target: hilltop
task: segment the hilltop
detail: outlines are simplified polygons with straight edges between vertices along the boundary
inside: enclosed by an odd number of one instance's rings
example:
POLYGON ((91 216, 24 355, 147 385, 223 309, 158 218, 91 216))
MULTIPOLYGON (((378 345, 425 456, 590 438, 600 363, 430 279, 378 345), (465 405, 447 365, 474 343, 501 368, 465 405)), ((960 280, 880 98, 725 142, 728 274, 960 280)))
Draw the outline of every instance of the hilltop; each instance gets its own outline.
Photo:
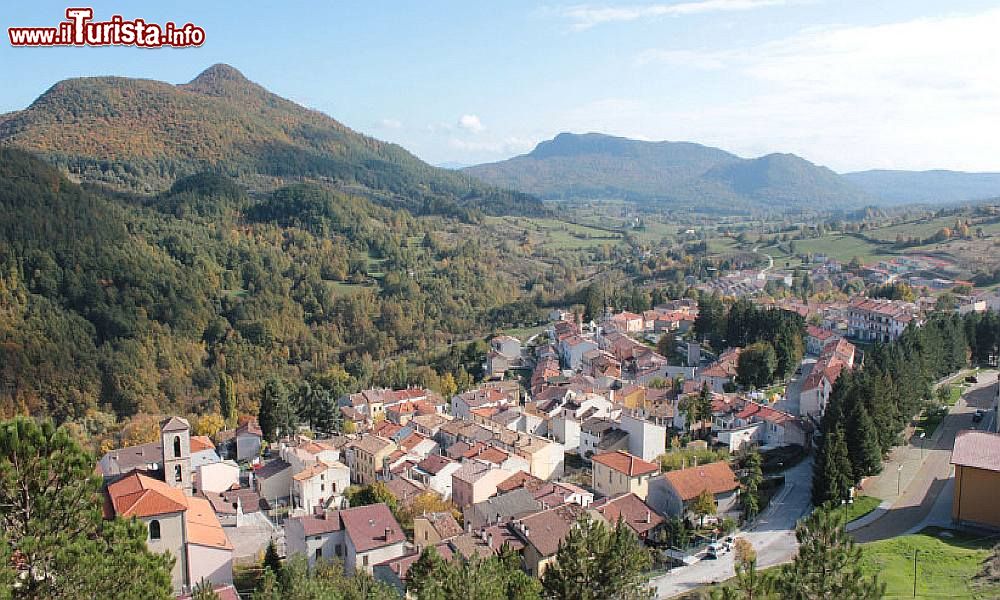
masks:
POLYGON ((295 180, 315 180, 370 197, 386 205, 399 206, 420 212, 444 212, 473 209, 491 213, 535 214, 545 212, 537 198, 488 186, 458 172, 432 167, 400 147, 357 133, 329 116, 293 103, 248 80, 235 68, 222 64, 210 67, 187 84, 177 85, 152 80, 117 77, 72 78, 55 84, 26 109, 0 116, 0 143, 19 146, 48 160, 83 181, 139 193, 156 193, 167 189, 179 178, 209 169, 236 178, 253 189, 266 191, 295 180))
POLYGON ((594 133, 582 134, 561 133, 552 140, 542 142, 530 153, 504 161, 470 167, 463 171, 492 184, 510 187, 549 199, 621 199, 673 208, 694 209, 726 213, 756 210, 831 208, 857 208, 875 201, 873 197, 832 171, 790 154, 773 154, 753 159, 745 159, 717 148, 686 142, 648 142, 594 133))

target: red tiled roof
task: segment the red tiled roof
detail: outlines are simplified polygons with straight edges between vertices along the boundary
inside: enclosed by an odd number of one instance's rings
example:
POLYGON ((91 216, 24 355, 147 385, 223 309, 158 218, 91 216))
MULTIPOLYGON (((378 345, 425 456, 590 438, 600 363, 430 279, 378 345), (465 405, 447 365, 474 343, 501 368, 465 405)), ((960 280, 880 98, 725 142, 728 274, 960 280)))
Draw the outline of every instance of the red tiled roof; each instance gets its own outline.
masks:
POLYGON ((354 547, 359 554, 377 548, 404 542, 406 538, 402 529, 392 514, 387 505, 383 503, 347 509, 340 511, 340 517, 347 534, 350 538, 354 547))
POLYGON ((293 517, 290 520, 298 521, 302 524, 305 536, 311 536, 340 531, 343 527, 340 517, 339 511, 327 511, 322 513, 293 517))
POLYGON ((770 423, 781 424, 794 420, 794 416, 788 413, 754 402, 748 402, 742 410, 737 414, 737 418, 747 420, 753 417, 770 423))
POLYGON ((659 466, 623 451, 619 450, 618 451, 599 454, 592 457, 592 461, 605 465, 614 470, 625 474, 631 477, 658 472, 659 466))
POLYGON ((200 497, 187 497, 188 509, 184 514, 187 540, 191 543, 202 546, 232 550, 233 546, 228 539, 209 501, 200 497))
POLYGON ((446 466, 455 462, 455 461, 446 457, 441 455, 431 454, 415 465, 423 471, 432 475, 436 475, 446 466))
POLYGON ((951 462, 952 464, 997 472, 1000 472, 1000 434, 971 430, 963 430, 958 433, 955 440, 951 462))
POLYGON ((190 451, 193 453, 215 448, 214 444, 208 436, 191 436, 190 441, 190 451))
POLYGON ((724 460, 700 466, 667 472, 664 476, 684 502, 690 501, 706 490, 715 495, 735 490, 738 485, 736 477, 728 464, 724 460))
POLYGON ((157 480, 137 472, 134 472, 108 486, 107 491, 115 514, 124 517, 145 517, 186 511, 188 507, 186 496, 180 489, 171 487, 162 481, 157 480))
POLYGON ((641 536, 664 522, 664 518, 651 509, 648 505, 633 493, 627 493, 611 498, 605 498, 592 504, 591 508, 598 511, 609 523, 616 524, 620 518, 639 535, 641 536))

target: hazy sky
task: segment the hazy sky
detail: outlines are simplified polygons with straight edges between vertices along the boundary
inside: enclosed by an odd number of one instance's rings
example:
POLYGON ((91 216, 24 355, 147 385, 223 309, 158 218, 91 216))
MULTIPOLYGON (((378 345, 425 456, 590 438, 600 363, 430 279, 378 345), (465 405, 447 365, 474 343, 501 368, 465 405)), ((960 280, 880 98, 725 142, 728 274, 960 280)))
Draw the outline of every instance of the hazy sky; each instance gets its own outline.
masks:
MULTIPOLYGON (((155 22, 192 22, 206 29, 207 43, 197 49, 71 48, 12 48, 6 38, 0 44, 0 63, 5 75, 0 94, 0 112, 21 109, 56 81, 68 77, 110 74, 186 82, 212 63, 227 62, 274 92, 324 112, 364 133, 399 143, 429 162, 478 163, 521 154, 560 131, 596 131, 645 139, 697 141, 747 156, 789 151, 839 171, 873 168, 1000 170, 1000 2, 972 0, 680 0, 671 2, 541 3, 506 0, 348 2, 177 0, 168 2, 88 2, 100 20, 115 14, 155 22)), ((4 26, 54 26, 72 4, 37 1, 6 4, 0 22, 4 26)))

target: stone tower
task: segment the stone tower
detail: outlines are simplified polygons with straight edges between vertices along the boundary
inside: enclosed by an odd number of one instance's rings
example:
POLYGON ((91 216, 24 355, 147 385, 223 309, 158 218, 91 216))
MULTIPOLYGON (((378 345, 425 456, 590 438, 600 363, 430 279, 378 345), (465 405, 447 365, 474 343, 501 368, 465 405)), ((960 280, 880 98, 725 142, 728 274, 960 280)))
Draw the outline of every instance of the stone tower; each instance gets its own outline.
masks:
POLYGON ((190 441, 190 426, 187 420, 179 417, 172 417, 161 422, 161 440, 163 455, 164 481, 170 486, 180 488, 190 494, 192 489, 191 472, 190 441))

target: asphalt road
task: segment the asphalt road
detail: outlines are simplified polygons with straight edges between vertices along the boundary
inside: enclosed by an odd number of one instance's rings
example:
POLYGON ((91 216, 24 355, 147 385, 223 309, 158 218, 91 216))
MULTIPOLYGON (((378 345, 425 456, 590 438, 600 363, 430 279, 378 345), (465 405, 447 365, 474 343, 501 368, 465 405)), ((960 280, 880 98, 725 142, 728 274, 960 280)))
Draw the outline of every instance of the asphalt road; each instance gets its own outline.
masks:
MULTIPOLYGON (((996 382, 996 372, 980 372, 980 382, 970 388, 942 421, 930 442, 924 441, 925 447, 923 451, 911 449, 906 460, 923 460, 914 476, 894 501, 890 509, 882 516, 868 525, 853 532, 855 539, 860 542, 869 542, 903 535, 930 523, 935 505, 939 514, 950 503, 950 481, 953 476, 950 460, 956 434, 962 429, 981 428, 988 423, 973 424, 972 417, 977 408, 985 408, 991 401, 996 382)), ((891 462, 886 464, 883 477, 892 478, 897 466, 891 462)))
MULTIPOLYGON (((758 566, 765 567, 786 562, 792 559, 797 549, 794 530, 797 521, 811 510, 810 500, 811 492, 812 458, 811 457, 785 472, 786 483, 772 500, 768 508, 761 516, 752 530, 742 532, 736 535, 748 539, 757 551, 758 566)), ((667 574, 651 580, 650 585, 655 588, 657 598, 669 598, 702 586, 726 580, 734 576, 733 554, 730 552, 715 560, 703 560, 693 565, 678 568, 667 574)))

